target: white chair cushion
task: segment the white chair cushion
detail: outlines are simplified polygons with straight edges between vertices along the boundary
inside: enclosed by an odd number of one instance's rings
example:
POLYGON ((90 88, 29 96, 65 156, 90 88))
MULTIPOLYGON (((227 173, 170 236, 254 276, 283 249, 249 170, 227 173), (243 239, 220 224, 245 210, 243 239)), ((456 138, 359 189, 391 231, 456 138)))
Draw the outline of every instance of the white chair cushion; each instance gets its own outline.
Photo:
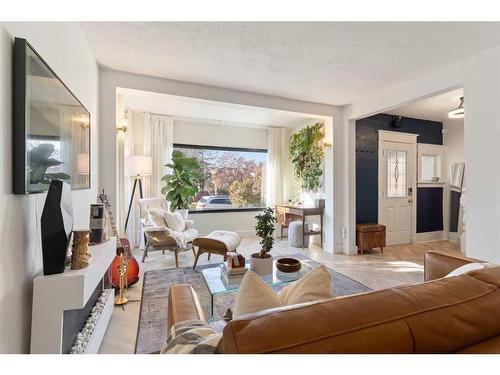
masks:
POLYGON ((165 209, 159 208, 150 208, 147 213, 150 226, 151 225, 157 227, 163 227, 167 226, 167 223, 165 219, 165 216, 167 212, 165 209))
POLYGON ((182 233, 182 235, 186 241, 187 242, 191 242, 198 236, 198 232, 197 230, 193 228, 191 228, 184 230, 182 233))
POLYGON ((277 307, 297 304, 331 298, 331 276, 326 267, 320 266, 307 274, 300 279, 290 284, 276 294, 269 285, 262 280, 258 275, 251 271, 247 271, 241 283, 239 292, 238 292, 233 309, 233 318, 236 319, 243 315, 277 307))
POLYGON ((179 212, 170 212, 166 211, 165 214, 164 219, 165 217, 166 224, 171 230, 176 232, 180 232, 184 231, 186 227, 185 224, 184 218, 182 216, 179 212))

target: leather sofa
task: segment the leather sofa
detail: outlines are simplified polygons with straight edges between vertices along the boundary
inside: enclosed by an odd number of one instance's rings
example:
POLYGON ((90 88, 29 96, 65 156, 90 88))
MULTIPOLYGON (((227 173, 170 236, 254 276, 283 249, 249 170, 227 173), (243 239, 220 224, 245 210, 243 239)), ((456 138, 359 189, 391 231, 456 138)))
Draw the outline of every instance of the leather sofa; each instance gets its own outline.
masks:
MULTIPOLYGON (((245 316, 230 322, 224 327, 223 336, 217 349, 218 353, 500 353, 500 266, 473 271, 465 275, 448 278, 442 278, 456 268, 476 260, 457 255, 452 255, 430 250, 425 256, 424 282, 360 294, 267 310, 245 316)), ((204 319, 195 291, 188 284, 178 284, 171 287, 168 303, 168 329, 176 322, 192 319, 204 319)))

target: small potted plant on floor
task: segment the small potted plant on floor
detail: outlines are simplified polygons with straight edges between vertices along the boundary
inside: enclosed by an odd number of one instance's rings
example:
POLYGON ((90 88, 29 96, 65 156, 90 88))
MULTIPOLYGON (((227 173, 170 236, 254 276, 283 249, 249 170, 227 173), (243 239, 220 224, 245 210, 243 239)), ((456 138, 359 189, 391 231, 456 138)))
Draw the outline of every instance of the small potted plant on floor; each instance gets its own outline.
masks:
POLYGON ((166 200, 170 202, 170 208, 172 212, 177 211, 186 219, 188 214, 190 204, 198 191, 199 177, 199 171, 200 167, 196 158, 184 156, 182 152, 175 150, 172 154, 172 163, 166 164, 167 167, 171 168, 171 174, 163 176, 161 180, 165 182, 165 186, 161 190, 162 194, 165 194, 166 200))
POLYGON ((273 267, 273 259, 270 253, 274 243, 275 218, 273 209, 269 207, 260 214, 256 216, 257 222, 255 228, 257 236, 261 238, 261 249, 259 253, 252 254, 250 260, 250 266, 251 270, 260 275, 267 275, 272 273, 273 267))

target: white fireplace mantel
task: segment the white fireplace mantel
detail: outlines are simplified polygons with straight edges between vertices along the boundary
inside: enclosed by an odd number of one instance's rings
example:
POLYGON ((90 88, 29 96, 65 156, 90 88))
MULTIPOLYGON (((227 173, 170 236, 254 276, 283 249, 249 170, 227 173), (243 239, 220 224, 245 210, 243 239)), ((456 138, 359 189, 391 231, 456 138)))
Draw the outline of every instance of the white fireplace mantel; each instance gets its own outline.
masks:
MULTIPOLYGON (((112 237, 107 241, 101 244, 88 247, 91 255, 89 267, 78 270, 72 270, 68 266, 62 274, 46 275, 40 275, 35 278, 33 284, 33 297, 31 343, 31 353, 62 353, 63 320, 64 310, 83 309, 87 302, 108 269, 116 254, 116 238, 112 237)), ((97 352, 111 315, 113 309, 114 291, 110 296, 105 308, 100 317, 100 321, 93 334, 91 352, 97 352)))

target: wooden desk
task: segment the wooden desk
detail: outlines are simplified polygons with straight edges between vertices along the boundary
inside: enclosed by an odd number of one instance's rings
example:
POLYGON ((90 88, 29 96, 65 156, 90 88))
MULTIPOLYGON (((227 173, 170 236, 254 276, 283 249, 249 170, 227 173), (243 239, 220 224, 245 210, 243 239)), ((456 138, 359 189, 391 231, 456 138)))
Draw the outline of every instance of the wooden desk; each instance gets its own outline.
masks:
POLYGON ((312 207, 284 204, 277 204, 275 208, 276 216, 276 221, 281 227, 281 237, 283 237, 283 229, 288 227, 290 222, 298 220, 302 221, 303 227, 303 249, 304 247, 304 240, 306 235, 312 236, 315 235, 319 235, 321 247, 323 247, 323 223, 324 207, 312 207), (320 230, 318 231, 310 230, 305 233, 305 222, 307 216, 320 216, 320 230))

